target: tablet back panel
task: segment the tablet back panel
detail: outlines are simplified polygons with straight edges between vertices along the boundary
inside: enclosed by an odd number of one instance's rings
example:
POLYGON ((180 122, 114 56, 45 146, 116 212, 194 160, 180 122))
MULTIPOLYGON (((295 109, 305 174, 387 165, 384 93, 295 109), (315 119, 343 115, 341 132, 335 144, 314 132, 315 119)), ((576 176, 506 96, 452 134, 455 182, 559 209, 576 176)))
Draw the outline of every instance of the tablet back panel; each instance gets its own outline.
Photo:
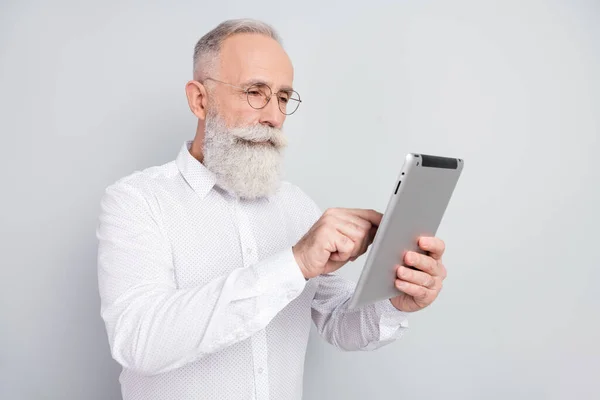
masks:
POLYGON ((417 241, 420 236, 435 236, 462 170, 464 163, 462 159, 451 158, 412 153, 407 155, 402 169, 398 178, 394 184, 392 194, 368 255, 364 268, 349 306, 353 308, 394 297, 401 293, 395 286, 396 265, 403 265, 403 256, 407 250, 423 253, 418 247, 417 241))

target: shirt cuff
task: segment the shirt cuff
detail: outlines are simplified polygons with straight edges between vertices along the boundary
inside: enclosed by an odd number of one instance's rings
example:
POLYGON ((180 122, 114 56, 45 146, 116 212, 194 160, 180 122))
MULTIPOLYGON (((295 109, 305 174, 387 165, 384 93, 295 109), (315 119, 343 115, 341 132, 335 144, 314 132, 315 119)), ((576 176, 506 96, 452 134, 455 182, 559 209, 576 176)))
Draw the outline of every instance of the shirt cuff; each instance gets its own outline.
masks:
POLYGON ((273 255, 259 263, 260 267, 254 269, 258 276, 259 286, 261 291, 268 290, 270 285, 276 285, 287 294, 287 299, 291 300, 300 295, 307 283, 296 261, 291 248, 290 248, 273 255))
POLYGON ((392 304, 390 300, 385 300, 374 304, 380 316, 380 340, 383 341, 394 340, 400 337, 405 330, 409 328, 408 319, 409 313, 399 310, 392 304))

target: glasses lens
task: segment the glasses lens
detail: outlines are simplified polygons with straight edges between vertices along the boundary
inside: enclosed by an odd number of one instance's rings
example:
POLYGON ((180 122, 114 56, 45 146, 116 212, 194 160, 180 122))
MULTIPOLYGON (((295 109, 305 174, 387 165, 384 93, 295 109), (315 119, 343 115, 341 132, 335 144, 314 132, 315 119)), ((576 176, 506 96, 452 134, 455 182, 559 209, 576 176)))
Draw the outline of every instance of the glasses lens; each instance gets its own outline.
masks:
POLYGON ((259 109, 265 107, 271 94, 271 90, 268 86, 264 85, 253 85, 246 90, 248 102, 252 108, 259 109))
POLYGON ((298 93, 294 91, 287 92, 279 92, 278 97, 279 107, 282 113, 289 115, 295 112, 299 106, 300 102, 300 97, 298 93))

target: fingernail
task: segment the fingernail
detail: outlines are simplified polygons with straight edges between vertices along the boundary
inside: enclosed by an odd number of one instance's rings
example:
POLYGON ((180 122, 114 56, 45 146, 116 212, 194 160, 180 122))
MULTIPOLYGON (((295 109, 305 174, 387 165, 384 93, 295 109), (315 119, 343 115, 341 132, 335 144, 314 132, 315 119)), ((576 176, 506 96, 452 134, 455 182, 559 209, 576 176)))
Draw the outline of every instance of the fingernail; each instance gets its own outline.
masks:
POLYGON ((402 288, 406 287, 406 282, 399 280, 396 281, 396 285, 398 288, 402 288))

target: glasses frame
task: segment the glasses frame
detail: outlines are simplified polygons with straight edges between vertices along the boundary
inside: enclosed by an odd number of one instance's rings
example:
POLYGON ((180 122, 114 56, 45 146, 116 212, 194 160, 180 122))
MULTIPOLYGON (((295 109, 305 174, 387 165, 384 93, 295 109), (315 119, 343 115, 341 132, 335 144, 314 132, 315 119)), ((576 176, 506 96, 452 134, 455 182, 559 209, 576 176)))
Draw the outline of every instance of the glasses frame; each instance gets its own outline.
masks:
MULTIPOLYGON (((246 94, 246 98, 249 105, 254 109, 262 109, 266 107, 269 103, 274 93, 269 85, 262 83, 260 85, 268 88, 270 93, 265 104, 261 107, 254 107, 250 101, 249 94, 249 90, 253 87, 259 85, 259 84, 254 84, 247 88, 246 89, 242 87, 225 82, 210 77, 206 77, 202 83, 203 85, 205 80, 209 80, 223 84, 240 90, 246 94)), ((281 109, 281 105, 278 100, 278 108, 281 113, 287 116, 294 114, 298 109, 302 101, 299 93, 292 89, 291 92, 296 94, 298 98, 293 100, 290 96, 290 100, 297 101, 298 103, 295 109, 290 113, 285 112, 281 109)), ((275 95, 279 94, 281 92, 277 92, 275 95)))

